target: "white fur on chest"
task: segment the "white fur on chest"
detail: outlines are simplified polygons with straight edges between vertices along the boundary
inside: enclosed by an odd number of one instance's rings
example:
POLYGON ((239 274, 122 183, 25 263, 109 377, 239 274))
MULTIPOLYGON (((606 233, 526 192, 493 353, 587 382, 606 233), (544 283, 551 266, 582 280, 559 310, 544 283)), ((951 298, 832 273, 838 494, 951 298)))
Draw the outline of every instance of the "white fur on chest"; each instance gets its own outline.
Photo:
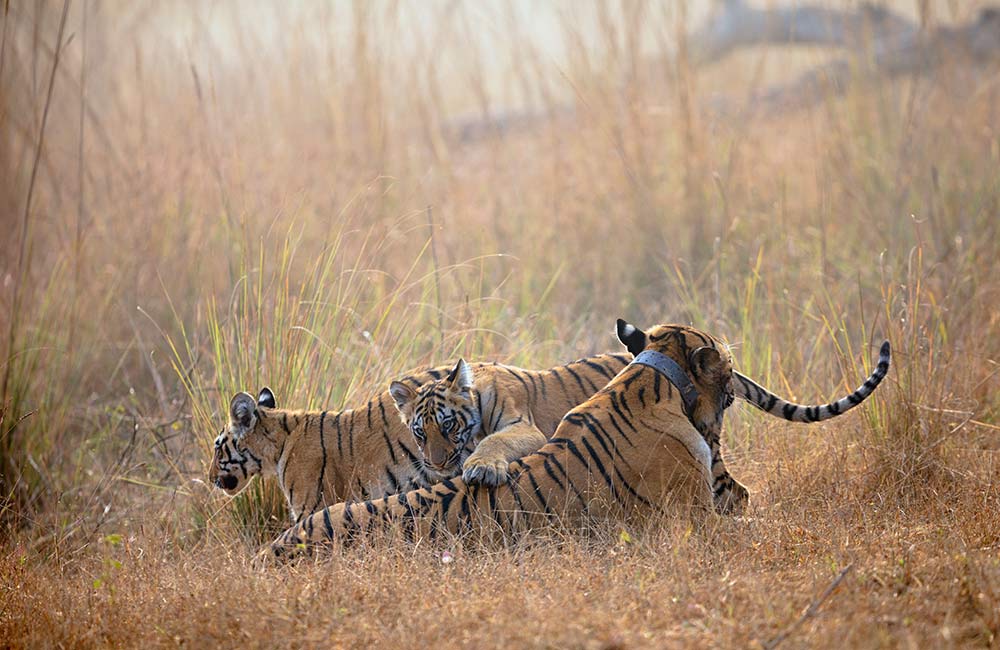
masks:
POLYGON ((688 445, 691 450, 693 456, 703 464, 710 475, 711 473, 712 458, 710 448, 702 436, 700 434, 693 437, 696 439, 688 445))

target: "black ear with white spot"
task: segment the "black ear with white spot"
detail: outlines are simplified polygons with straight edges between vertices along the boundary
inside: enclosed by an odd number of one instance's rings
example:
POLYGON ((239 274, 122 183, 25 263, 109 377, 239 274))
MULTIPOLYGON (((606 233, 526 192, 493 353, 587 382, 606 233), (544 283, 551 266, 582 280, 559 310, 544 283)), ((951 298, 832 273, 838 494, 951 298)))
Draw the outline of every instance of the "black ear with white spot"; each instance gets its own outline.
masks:
POLYGON ((230 405, 230 416, 232 424, 236 425, 243 429, 248 429, 252 423, 256 406, 254 398, 248 393, 242 392, 236 394, 232 399, 230 405))
POLYGON ((455 392, 468 392, 472 387, 474 379, 471 368, 461 357, 447 379, 450 389, 455 392))
POLYGON ((647 338, 645 332, 620 318, 617 321, 617 334, 619 339, 633 356, 636 356, 645 349, 647 342, 647 338))
POLYGON ((272 409, 276 408, 276 401, 273 392, 267 387, 263 387, 260 392, 257 401, 257 405, 263 407, 272 409))
POLYGON ((390 394, 393 399, 397 409, 404 415, 407 413, 407 407, 411 405, 417 394, 410 386, 398 381, 393 381, 390 385, 389 390, 390 394))

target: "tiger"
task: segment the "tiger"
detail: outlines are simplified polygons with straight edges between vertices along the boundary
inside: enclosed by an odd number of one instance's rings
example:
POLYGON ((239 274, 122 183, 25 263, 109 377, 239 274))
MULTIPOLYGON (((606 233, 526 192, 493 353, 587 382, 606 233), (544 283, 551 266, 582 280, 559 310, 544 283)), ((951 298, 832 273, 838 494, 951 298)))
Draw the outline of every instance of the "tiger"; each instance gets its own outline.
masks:
MULTIPOLYGON (((769 412, 778 407, 756 384, 744 384, 733 370, 731 353, 719 339, 689 326, 660 324, 645 332, 623 321, 618 326, 636 357, 603 388, 564 416, 553 436, 540 449, 509 464, 506 482, 498 486, 470 483, 459 477, 404 493, 361 502, 340 503, 307 516, 280 535, 257 559, 264 563, 312 552, 317 547, 336 542, 346 543, 384 526, 398 526, 409 540, 493 528, 514 533, 552 523, 613 516, 648 517, 677 503, 689 507, 694 514, 714 511, 711 440, 719 439, 724 412, 740 394, 769 412)), ((842 400, 821 407, 792 405, 780 409, 785 418, 815 421, 863 400, 882 381, 890 366, 890 346, 884 342, 876 369, 861 388, 842 400)))
MULTIPOLYGON (((275 476, 287 503, 292 524, 320 508, 345 499, 370 499, 427 486, 455 474, 450 467, 438 471, 425 463, 406 426, 395 415, 395 403, 388 390, 380 393, 359 408, 337 411, 318 410, 310 411, 278 409, 274 392, 264 387, 256 399, 248 392, 235 393, 229 404, 229 421, 214 440, 214 452, 208 476, 210 482, 232 496, 241 492, 255 475, 275 476)), ((488 373, 513 396, 509 406, 530 405, 531 418, 538 431, 550 436, 565 413, 594 393, 631 361, 628 353, 599 354, 544 370, 528 370, 496 363, 465 364, 474 373, 488 373)), ((397 383, 414 388, 449 375, 452 365, 412 371, 397 383)))
MULTIPOLYGON (((887 374, 891 358, 891 346, 887 339, 881 344, 878 364, 863 384, 849 395, 825 405, 800 405, 785 400, 772 393, 738 371, 733 371, 734 388, 732 398, 740 398, 768 414, 789 421, 808 423, 822 421, 841 415, 858 405, 871 395, 887 374)), ((737 514, 742 511, 747 499, 746 489, 732 478, 722 460, 719 433, 707 429, 703 433, 711 451, 712 462, 711 468, 716 509, 721 513, 737 514)), ((617 319, 616 326, 618 338, 632 355, 638 355, 646 348, 648 337, 644 332, 622 319, 617 319)))
POLYGON ((508 463, 539 449, 549 439, 535 424, 534 411, 547 405, 548 396, 543 386, 540 392, 531 393, 530 388, 519 375, 486 367, 475 373, 464 359, 460 359, 445 379, 426 383, 417 390, 399 381, 392 381, 389 389, 403 423, 409 428, 418 449, 431 467, 443 473, 454 475, 460 470, 465 482, 498 485, 506 481, 508 463))

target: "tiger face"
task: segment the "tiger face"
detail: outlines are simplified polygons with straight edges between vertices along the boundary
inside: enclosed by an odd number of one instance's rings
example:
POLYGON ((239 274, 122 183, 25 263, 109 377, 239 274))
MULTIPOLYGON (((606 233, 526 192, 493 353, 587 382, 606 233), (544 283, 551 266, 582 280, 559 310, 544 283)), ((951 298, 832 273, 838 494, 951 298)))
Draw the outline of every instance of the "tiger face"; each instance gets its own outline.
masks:
POLYGON ((276 409, 274 394, 265 386, 256 400, 246 392, 237 393, 230 402, 229 414, 230 420, 215 440, 215 451, 209 474, 209 481, 230 495, 234 495, 242 491, 253 476, 273 468, 267 459, 273 459, 275 448, 260 421, 260 408, 276 409))
POLYGON ((477 436, 482 431, 482 420, 477 404, 477 397, 473 389, 473 375, 471 367, 461 358, 446 379, 427 383, 416 390, 396 380, 390 386, 390 393, 404 423, 409 428, 422 455, 425 467, 440 478, 451 478, 459 473, 465 460, 474 449, 477 436))

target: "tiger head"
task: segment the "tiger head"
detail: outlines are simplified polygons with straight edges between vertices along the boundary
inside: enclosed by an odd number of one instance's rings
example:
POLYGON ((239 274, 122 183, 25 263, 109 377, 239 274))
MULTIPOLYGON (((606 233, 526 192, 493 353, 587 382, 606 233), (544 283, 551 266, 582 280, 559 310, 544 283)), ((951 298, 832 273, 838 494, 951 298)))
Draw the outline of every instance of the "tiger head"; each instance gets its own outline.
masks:
POLYGON ((261 409, 276 409, 275 399, 271 390, 264 387, 256 400, 247 392, 237 393, 231 400, 229 410, 229 422, 216 438, 214 455, 209 474, 209 481, 232 496, 239 493, 253 476, 264 471, 267 460, 275 457, 273 437, 268 435, 261 422, 261 409))
POLYGON ((644 350, 653 350, 669 357, 675 361, 693 382, 698 391, 698 397, 689 416, 695 427, 705 436, 718 436, 721 430, 723 413, 733 402, 735 390, 731 355, 725 343, 701 331, 682 325, 657 325, 645 332, 619 318, 617 325, 618 337, 632 355, 636 356, 644 350))
POLYGON ((458 474, 464 461, 472 453, 477 436, 481 430, 481 416, 478 409, 472 368, 461 358, 446 378, 436 381, 429 382, 415 389, 399 381, 392 382, 389 390, 403 421, 409 428, 423 457, 424 466, 440 478, 448 478, 458 474))

